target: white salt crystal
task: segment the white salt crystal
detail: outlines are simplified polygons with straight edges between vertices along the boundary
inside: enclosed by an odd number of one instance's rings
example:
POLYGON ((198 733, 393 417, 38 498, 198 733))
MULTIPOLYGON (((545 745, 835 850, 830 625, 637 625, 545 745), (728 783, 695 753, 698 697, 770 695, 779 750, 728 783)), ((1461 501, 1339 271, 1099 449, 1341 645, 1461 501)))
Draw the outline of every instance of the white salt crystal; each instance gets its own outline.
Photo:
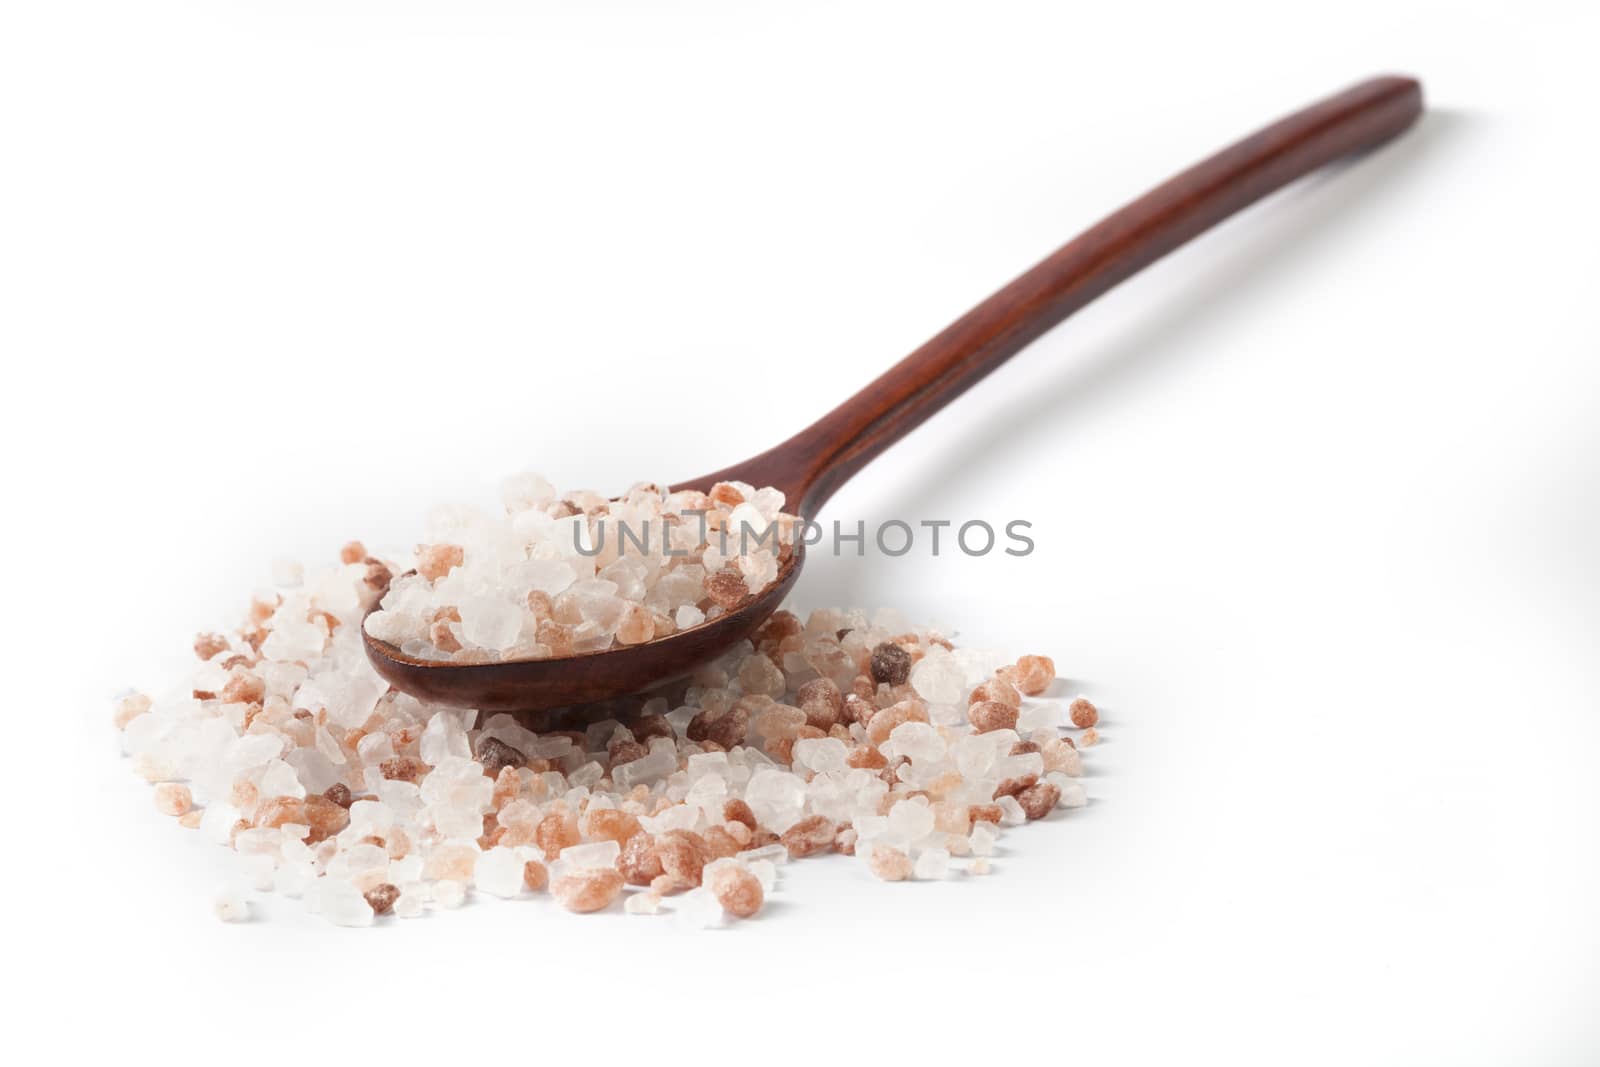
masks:
POLYGON ((755 876, 760 883, 764 894, 769 894, 774 890, 777 879, 777 872, 775 864, 770 859, 757 859, 748 861, 745 865, 751 874, 755 876))
POLYGON ((793 746, 793 756, 796 763, 821 773, 835 772, 842 773, 847 769, 848 750, 841 740, 831 737, 824 738, 808 738, 797 740, 793 746))
POLYGON ((992 854, 1000 832, 992 823, 985 821, 979 821, 973 825, 970 835, 970 851, 977 856, 987 856, 992 854))
POLYGON ((265 772, 258 785, 259 792, 262 797, 269 798, 286 796, 297 798, 304 798, 306 791, 292 766, 280 759, 273 759, 267 763, 265 772))
POLYGON ((1058 772, 1051 772, 1045 776, 1045 780, 1057 786, 1060 791, 1060 798, 1057 806, 1064 808, 1076 808, 1085 806, 1088 800, 1085 787, 1079 782, 1058 772))
POLYGON ((674 917, 681 924, 695 929, 722 926, 724 909, 711 890, 700 887, 674 898, 674 917))
POLYGON ((671 753, 660 749, 655 749, 642 758, 628 762, 613 770, 612 776, 618 788, 624 791, 630 790, 636 785, 650 782, 670 774, 677 769, 677 757, 671 753))
POLYGON ((202 815, 199 830, 205 838, 219 844, 228 844, 233 828, 242 816, 240 810, 226 803, 214 802, 206 806, 202 815))
POLYGON ((889 743, 893 748, 895 755, 905 756, 916 762, 932 763, 943 759, 946 754, 946 744, 935 728, 929 724, 914 721, 900 724, 890 734, 889 743))
POLYGON ((1030 701, 1025 702, 1019 716, 1017 729, 1022 732, 1044 729, 1057 729, 1066 723, 1064 706, 1058 701, 1030 701))
POLYGON ((620 853, 620 845, 614 840, 606 840, 567 847, 561 850, 560 861, 572 870, 591 868, 609 868, 614 866, 620 853))
POLYGON ((393 913, 400 918, 412 918, 421 916, 425 909, 425 901, 423 893, 417 888, 407 887, 396 900, 392 907, 393 913))
POLYGON ((465 886, 460 882, 452 880, 442 880, 434 885, 432 894, 434 903, 444 908, 455 908, 461 906, 465 899, 465 886))
POLYGON ((459 605, 462 637, 465 642, 478 647, 503 651, 515 643, 521 631, 524 611, 499 597, 480 596, 464 599, 459 605))
POLYGON ((789 858, 787 849, 783 844, 775 843, 754 849, 742 851, 736 854, 735 858, 754 870, 756 864, 763 862, 775 864, 783 864, 788 862, 789 858))
POLYGON ((625 912, 629 914, 643 914, 654 915, 660 911, 661 898, 653 892, 636 892, 625 897, 623 907, 625 912))
POLYGON ((477 863, 474 874, 474 884, 479 889, 494 896, 509 898, 519 896, 523 887, 523 873, 525 862, 514 849, 497 846, 482 854, 477 863))
POLYGON ((805 799, 805 782, 789 772, 773 769, 762 769, 753 774, 745 792, 745 799, 761 824, 780 834, 801 817, 805 799))
POLYGON ((942 848, 925 849, 918 855, 914 863, 913 873, 915 878, 926 880, 939 880, 946 877, 949 867, 950 855, 948 851, 942 848))
POLYGON ((705 620, 705 614, 692 604, 686 604, 676 609, 674 620, 679 630, 691 628, 700 624, 705 620))
POLYGON ((1027 822, 1024 810, 1014 796, 1007 795, 1000 798, 995 802, 1001 810, 1003 824, 1009 826, 1017 826, 1027 822))
POLYGON ((220 921, 232 923, 249 921, 250 913, 249 904, 244 894, 236 889, 229 889, 218 895, 214 902, 214 912, 220 921))
POLYGON ((547 506, 557 499, 556 489, 543 477, 535 473, 523 472, 504 479, 500 485, 500 498, 509 514, 547 506))
POLYGON ((315 897, 316 910, 335 925, 358 927, 372 925, 374 918, 373 910, 359 890, 352 883, 336 878, 322 877, 307 895, 308 900, 315 897))
POLYGON ((919 696, 931 703, 955 704, 960 701, 965 684, 965 673, 959 664, 942 647, 936 646, 912 667, 909 679, 910 683, 919 696))
POLYGON ((906 845, 915 845, 934 831, 935 817, 925 797, 919 797, 903 800, 891 807, 888 817, 890 835, 906 845))

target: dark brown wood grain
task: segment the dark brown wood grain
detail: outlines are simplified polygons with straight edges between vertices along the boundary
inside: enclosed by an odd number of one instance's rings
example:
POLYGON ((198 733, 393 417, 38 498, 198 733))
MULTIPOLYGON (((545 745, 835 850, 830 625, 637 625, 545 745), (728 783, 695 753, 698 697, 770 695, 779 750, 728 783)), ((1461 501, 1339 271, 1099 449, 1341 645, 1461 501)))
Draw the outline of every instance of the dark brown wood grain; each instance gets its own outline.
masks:
MULTIPOLYGON (((757 457, 677 486, 707 489, 716 481, 737 479, 784 490, 791 510, 811 519, 833 493, 868 462, 1013 355, 1087 303, 1202 232, 1294 180, 1338 158, 1378 146, 1408 128, 1422 114, 1422 88, 1413 78, 1382 77, 1369 80, 1269 126, 1198 164, 1109 216, 1010 283, 808 428, 757 457)), ((799 575, 804 551, 797 551, 772 588, 722 618, 651 643, 563 659, 484 665, 436 664, 412 659, 369 637, 365 642, 375 669, 395 686, 426 700, 490 710, 535 711, 611 699, 681 677, 749 635, 777 609, 799 575)))

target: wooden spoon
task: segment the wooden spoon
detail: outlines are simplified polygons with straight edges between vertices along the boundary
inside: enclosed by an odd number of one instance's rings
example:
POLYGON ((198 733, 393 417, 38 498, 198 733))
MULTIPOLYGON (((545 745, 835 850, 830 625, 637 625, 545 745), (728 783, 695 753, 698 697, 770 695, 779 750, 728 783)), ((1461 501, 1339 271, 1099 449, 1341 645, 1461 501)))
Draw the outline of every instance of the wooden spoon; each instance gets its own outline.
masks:
MULTIPOLYGON (((1380 77, 1366 81, 1268 126, 1184 172, 1114 213, 1010 283, 811 426, 771 450, 674 488, 708 490, 716 481, 739 480, 784 491, 789 512, 813 518, 829 497, 863 466, 1025 346, 1104 292, 1197 235, 1273 191, 1335 159, 1381 145, 1409 127, 1423 111, 1421 86, 1414 78, 1380 77)), ((495 711, 537 711, 608 700, 681 678, 751 635, 780 605, 798 578, 805 553, 799 544, 771 587, 717 619, 649 643, 563 658, 486 664, 464 664, 418 660, 364 634, 368 655, 379 674, 396 687, 426 701, 495 711)))

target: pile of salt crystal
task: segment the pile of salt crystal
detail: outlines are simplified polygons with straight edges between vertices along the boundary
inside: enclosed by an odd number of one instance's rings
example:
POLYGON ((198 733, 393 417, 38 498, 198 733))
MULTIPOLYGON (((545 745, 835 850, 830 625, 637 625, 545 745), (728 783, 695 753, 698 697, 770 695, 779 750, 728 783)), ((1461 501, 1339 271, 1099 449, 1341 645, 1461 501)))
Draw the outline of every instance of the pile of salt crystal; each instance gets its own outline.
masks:
MULTIPOLYGON (((696 927, 752 916, 776 886, 777 865, 813 854, 854 854, 877 879, 917 881, 988 872, 998 842, 1011 828, 1084 803, 1081 749, 1097 741, 1098 711, 1091 702, 1041 699, 1054 681, 1054 664, 1034 655, 1006 665, 904 621, 893 612, 815 611, 805 620, 781 610, 745 642, 676 687, 609 709, 614 717, 541 737, 511 717, 433 706, 387 687, 366 663, 358 627, 401 562, 378 559, 354 542, 341 553, 341 566, 304 575, 285 567, 291 586, 256 597, 235 634, 202 634, 194 644, 200 664, 179 694, 157 701, 136 693, 118 701, 115 719, 135 771, 153 784, 156 809, 237 852, 251 889, 296 898, 334 924, 363 926, 388 913, 403 918, 459 906, 470 892, 505 898, 551 896, 572 912, 609 911, 620 897, 629 915, 669 910, 696 927)), ((235 922, 251 914, 246 898, 232 892, 216 904, 218 916, 235 922)))
POLYGON ((414 560, 403 564, 365 625, 372 636, 419 658, 471 662, 489 662, 556 657, 642 643, 700 625, 769 588, 792 553, 798 521, 783 512, 783 493, 738 482, 717 483, 708 494, 690 490, 672 492, 642 483, 614 501, 584 490, 560 495, 539 475, 525 474, 508 479, 502 487, 503 515, 490 515, 463 507, 437 509, 429 520, 429 543, 418 546, 414 560))

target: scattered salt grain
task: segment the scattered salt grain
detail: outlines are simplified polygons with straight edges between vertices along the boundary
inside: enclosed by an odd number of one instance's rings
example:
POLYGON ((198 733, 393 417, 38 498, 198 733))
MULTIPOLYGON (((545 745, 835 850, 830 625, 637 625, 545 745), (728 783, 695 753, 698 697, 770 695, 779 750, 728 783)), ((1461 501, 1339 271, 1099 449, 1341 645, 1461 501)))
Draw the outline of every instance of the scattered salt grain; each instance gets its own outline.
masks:
POLYGON ((232 923, 249 921, 250 915, 249 904, 244 894, 236 890, 226 890, 214 900, 214 912, 220 921, 232 923))

